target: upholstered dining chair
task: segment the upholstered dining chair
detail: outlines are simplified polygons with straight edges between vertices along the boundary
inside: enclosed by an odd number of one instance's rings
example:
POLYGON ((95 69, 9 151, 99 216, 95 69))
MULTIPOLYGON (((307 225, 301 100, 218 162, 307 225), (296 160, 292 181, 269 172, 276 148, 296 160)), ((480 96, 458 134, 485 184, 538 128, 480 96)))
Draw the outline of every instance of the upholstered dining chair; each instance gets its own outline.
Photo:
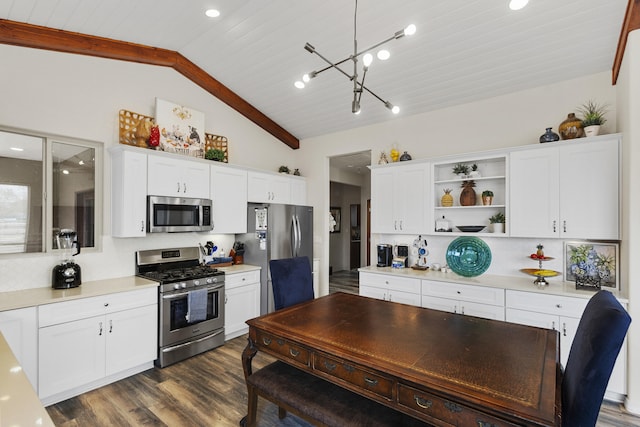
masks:
POLYGON ((307 256, 272 260, 269 263, 274 299, 274 305, 276 310, 309 300, 314 299, 313 281, 310 260, 307 256))
POLYGON ((595 426, 608 382, 616 360, 631 321, 630 317, 611 292, 601 290, 591 297, 580 320, 570 351, 562 381, 562 427, 590 427, 595 426))

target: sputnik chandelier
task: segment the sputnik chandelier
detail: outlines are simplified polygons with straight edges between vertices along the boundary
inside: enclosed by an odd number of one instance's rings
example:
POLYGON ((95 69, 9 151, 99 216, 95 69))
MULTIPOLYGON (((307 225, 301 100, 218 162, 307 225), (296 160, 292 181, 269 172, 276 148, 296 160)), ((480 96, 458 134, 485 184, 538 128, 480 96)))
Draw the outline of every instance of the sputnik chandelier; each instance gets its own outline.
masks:
MULTIPOLYGON (((366 75, 373 60, 373 55, 369 52, 385 44, 390 41, 415 34, 416 26, 412 24, 403 29, 398 31, 392 36, 362 51, 358 51, 357 40, 357 0, 355 0, 354 23, 353 54, 344 59, 334 63, 315 50, 317 49, 307 42, 304 47, 309 53, 315 54, 328 64, 325 68, 305 74, 301 80, 295 82, 295 86, 300 89, 304 88, 306 84, 323 72, 333 68, 341 73, 353 82, 352 114, 360 114, 360 102, 363 91, 367 92, 379 100, 390 110, 395 114, 399 114, 400 108, 383 99, 364 85, 365 81, 366 75), (339 66, 349 61, 353 61, 353 74, 349 74, 339 66), (363 66, 362 77, 359 81, 358 68, 358 59, 362 56, 363 66)), ((384 60, 388 59, 390 55, 387 50, 381 49, 377 54, 378 59, 384 60)))

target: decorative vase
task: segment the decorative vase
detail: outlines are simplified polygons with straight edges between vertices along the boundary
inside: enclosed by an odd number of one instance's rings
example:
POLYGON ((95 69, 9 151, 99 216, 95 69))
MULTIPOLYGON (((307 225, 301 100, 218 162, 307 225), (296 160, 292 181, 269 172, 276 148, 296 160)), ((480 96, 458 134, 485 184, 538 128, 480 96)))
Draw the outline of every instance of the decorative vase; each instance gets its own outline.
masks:
POLYGON ((567 117, 559 126, 559 132, 563 140, 572 139, 580 137, 583 135, 582 128, 582 123, 581 119, 577 118, 574 113, 569 113, 567 117))
POLYGON ((586 137, 596 136, 599 134, 600 126, 601 125, 592 125, 584 128, 584 132, 586 137))
POLYGON ((399 157, 399 161, 407 161, 412 160, 411 154, 410 156, 407 151, 403 151, 405 152, 399 157))
POLYGON ((443 190, 445 194, 441 197, 441 206, 444 207, 449 207, 453 206, 453 197, 451 194, 452 189, 445 189, 443 190))
POLYGON ((299 176, 301 175, 299 170, 300 169, 296 168, 293 173, 294 176, 299 176))
POLYGON ((475 191, 472 187, 475 187, 475 182, 470 180, 471 181, 463 181, 462 186, 463 189, 460 195, 460 206, 472 206, 476 205, 476 199, 477 199, 475 191))
POLYGON ((539 141, 541 143, 553 142, 557 141, 561 138, 560 137, 557 133, 553 132, 551 127, 548 127, 543 135, 540 136, 539 141))
POLYGON ((381 154, 378 163, 380 165, 387 164, 389 163, 388 160, 387 156, 385 152, 381 152, 381 154))
POLYGON ((483 205, 487 206, 488 205, 492 205, 493 196, 482 196, 482 201, 483 205))

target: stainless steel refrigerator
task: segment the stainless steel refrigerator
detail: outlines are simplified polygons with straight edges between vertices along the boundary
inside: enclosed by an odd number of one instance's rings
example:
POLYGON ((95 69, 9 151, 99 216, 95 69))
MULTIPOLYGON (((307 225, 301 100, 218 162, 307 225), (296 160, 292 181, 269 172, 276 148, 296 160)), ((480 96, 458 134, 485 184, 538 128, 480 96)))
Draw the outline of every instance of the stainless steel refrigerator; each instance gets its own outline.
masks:
POLYGON ((269 260, 288 258, 299 256, 308 256, 311 268, 313 260, 313 207, 305 206, 274 204, 248 203, 248 219, 247 234, 236 234, 236 239, 244 244, 244 263, 261 266, 261 290, 260 311, 262 315, 274 310, 273 297, 269 267, 269 260))

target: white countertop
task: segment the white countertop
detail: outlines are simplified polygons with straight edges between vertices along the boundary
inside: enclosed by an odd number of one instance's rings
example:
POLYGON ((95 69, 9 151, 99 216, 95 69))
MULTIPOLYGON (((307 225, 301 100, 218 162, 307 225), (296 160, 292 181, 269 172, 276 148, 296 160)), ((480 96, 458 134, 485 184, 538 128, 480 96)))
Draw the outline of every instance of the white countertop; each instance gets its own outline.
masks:
POLYGON ((128 291, 150 287, 158 287, 158 282, 135 276, 128 276, 126 277, 116 278, 85 282, 78 287, 69 289, 54 289, 50 287, 21 290, 0 293, 0 311, 3 311, 71 300, 128 291))
POLYGON ((252 265, 244 264, 236 264, 238 265, 234 265, 225 267, 216 267, 220 270, 225 272, 225 274, 232 274, 248 272, 258 270, 262 269, 260 268, 262 267, 252 265))
MULTIPOLYGON (((575 297, 590 298, 594 295, 594 291, 588 290, 576 290, 574 282, 555 281, 549 280, 549 285, 543 287, 539 287, 533 284, 535 277, 524 275, 521 277, 492 275, 484 274, 474 277, 464 277, 450 271, 445 273, 439 271, 425 270, 417 270, 409 268, 399 268, 369 266, 358 268, 358 272, 392 275, 404 277, 445 282, 468 284, 522 291, 542 293, 575 297)), ((628 300, 617 291, 606 287, 602 289, 611 291, 621 302, 628 302, 628 300)))
POLYGON ((46 410, 40 401, 36 393, 1 332, 0 335, 0 424, 4 426, 55 426, 46 410))

